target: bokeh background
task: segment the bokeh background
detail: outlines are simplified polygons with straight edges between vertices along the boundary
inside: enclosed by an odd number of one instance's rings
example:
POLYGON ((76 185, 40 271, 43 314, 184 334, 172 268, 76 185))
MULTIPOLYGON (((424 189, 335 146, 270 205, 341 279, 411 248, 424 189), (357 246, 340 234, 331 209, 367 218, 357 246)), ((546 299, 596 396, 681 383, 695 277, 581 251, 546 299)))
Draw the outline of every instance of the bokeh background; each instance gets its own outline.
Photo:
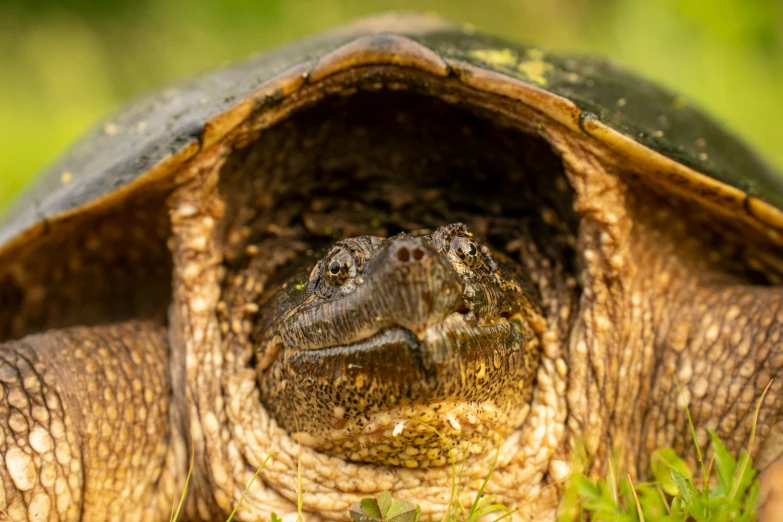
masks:
POLYGON ((4 208, 22 187, 93 124, 127 100, 145 91, 364 14, 393 9, 435 12, 497 34, 549 48, 603 54, 644 75, 685 94, 737 132, 783 170, 783 134, 779 129, 783 120, 783 0, 398 0, 83 0, 0 0, 0 209, 4 208))

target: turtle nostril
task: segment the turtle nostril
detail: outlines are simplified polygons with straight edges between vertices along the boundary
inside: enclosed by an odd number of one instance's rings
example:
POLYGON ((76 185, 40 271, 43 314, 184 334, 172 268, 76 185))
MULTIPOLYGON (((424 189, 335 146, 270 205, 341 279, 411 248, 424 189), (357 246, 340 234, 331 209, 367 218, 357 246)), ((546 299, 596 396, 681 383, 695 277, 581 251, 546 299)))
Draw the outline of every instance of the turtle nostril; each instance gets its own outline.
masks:
POLYGON ((410 254, 409 250, 405 247, 401 247, 397 252, 397 256, 400 261, 402 262, 406 262, 410 259, 410 254))
POLYGON ((416 248, 413 252, 413 256, 415 260, 420 260, 424 258, 425 257, 425 253, 422 249, 418 248, 416 248))

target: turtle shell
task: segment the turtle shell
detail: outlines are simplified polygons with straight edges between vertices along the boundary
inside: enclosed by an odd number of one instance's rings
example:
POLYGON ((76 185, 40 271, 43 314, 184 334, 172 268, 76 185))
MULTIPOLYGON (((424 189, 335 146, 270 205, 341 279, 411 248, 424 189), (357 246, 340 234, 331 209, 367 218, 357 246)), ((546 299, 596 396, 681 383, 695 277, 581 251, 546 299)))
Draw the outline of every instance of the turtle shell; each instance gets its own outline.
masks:
POLYGON ((340 72, 373 65, 409 68, 437 78, 452 78, 471 88, 501 96, 539 112, 569 128, 593 137, 638 166, 651 183, 769 231, 779 241, 777 230, 783 229, 783 178, 739 140, 685 100, 606 61, 588 57, 549 53, 536 48, 480 34, 471 27, 451 24, 436 18, 418 15, 387 15, 364 20, 278 49, 137 100, 99 126, 43 174, 40 181, 9 213, 0 231, 0 255, 38 236, 54 232, 58 221, 96 209, 104 208, 144 186, 167 185, 180 165, 209 148, 251 117, 255 118, 305 88, 340 72))
MULTIPOLYGON (((385 163, 385 176, 395 177, 394 138, 423 122, 423 128, 404 136, 411 144, 402 164, 413 167, 410 178, 434 166, 436 154, 443 160, 443 179, 460 182, 450 169, 475 151, 481 160, 492 159, 492 148, 535 154, 515 181, 516 154, 492 164, 467 164, 478 181, 455 192, 477 216, 493 210, 477 188, 503 193, 516 218, 526 219, 544 207, 545 197, 557 194, 557 216, 577 212, 599 214, 568 194, 606 189, 600 178, 637 192, 656 191, 646 202, 693 212, 692 229, 716 215, 721 219, 707 223, 729 243, 754 243, 753 260, 783 244, 783 183, 778 175, 737 139, 675 95, 598 59, 559 55, 477 34, 470 28, 423 16, 394 15, 366 20, 260 56, 141 99, 109 119, 45 173, 38 186, 22 199, 0 228, 0 342, 52 328, 95 325, 151 318, 170 326, 173 402, 193 400, 195 405, 179 411, 204 427, 191 430, 195 458, 212 464, 211 476, 193 475, 214 488, 216 502, 225 510, 236 488, 227 479, 236 457, 237 444, 226 444, 217 405, 240 404, 242 408, 226 415, 258 420, 262 404, 245 400, 246 357, 221 342, 221 330, 234 328, 233 321, 216 321, 221 306, 240 293, 220 292, 224 276, 236 292, 255 290, 260 279, 234 279, 227 265, 244 263, 243 212, 263 213, 278 202, 266 182, 277 175, 297 188, 295 205, 280 205, 287 219, 319 197, 300 170, 319 177, 321 164, 307 163, 326 149, 315 146, 306 154, 308 131, 340 137, 335 154, 385 163), (376 108, 386 110, 368 135, 382 141, 384 155, 373 156, 356 133, 376 108), (344 120, 330 103, 346 108, 353 119, 344 120), (415 115, 392 132, 397 116, 415 115), (275 130, 283 130, 290 142, 275 141, 275 130), (224 374, 243 375, 225 385, 224 374), (287 161, 284 168, 275 163, 280 155, 287 161), (403 97, 409 105, 394 105, 403 97)), ((534 481, 552 454, 541 441, 516 453, 515 460, 534 481)), ((295 239, 282 233, 265 253, 248 262, 268 263, 270 272, 293 256, 295 239)), ((319 183, 347 183, 373 172, 343 169, 347 163, 326 155, 327 173, 319 183)), ((538 378, 556 390, 567 377, 544 348, 538 378)), ((531 422, 530 429, 511 441, 542 439, 540 424, 531 422)), ((570 242, 548 243, 571 263, 570 242)), ((775 276, 783 273, 777 250, 771 258, 775 276)), ((511 472, 500 479, 519 492, 511 472)), ((447 466, 433 472, 435 477, 452 476, 447 466)), ((548 405, 538 415, 561 415, 548 405)), ((264 230, 276 235, 274 221, 267 221, 264 230)), ((600 219, 620 221, 609 209, 600 219)), ((436 207, 435 194, 423 206, 436 207)), ((540 404, 554 399, 545 392, 540 404)), ((536 497, 546 488, 528 490, 536 497)))

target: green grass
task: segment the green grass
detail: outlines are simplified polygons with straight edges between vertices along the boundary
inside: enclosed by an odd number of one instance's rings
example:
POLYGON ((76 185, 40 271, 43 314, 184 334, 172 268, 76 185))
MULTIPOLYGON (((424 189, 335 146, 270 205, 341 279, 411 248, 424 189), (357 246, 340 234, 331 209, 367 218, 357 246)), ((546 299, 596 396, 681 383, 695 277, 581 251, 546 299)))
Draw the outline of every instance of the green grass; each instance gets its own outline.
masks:
MULTIPOLYGON (((770 382, 758 402, 747 447, 734 457, 714 432, 709 430, 712 458, 706 467, 688 406, 685 410, 696 451, 699 470, 695 470, 671 448, 660 448, 650 455, 650 471, 653 481, 634 484, 629 473, 619 473, 615 462, 608 462, 606 476, 594 479, 577 470, 567 479, 556 517, 556 522, 750 522, 755 521, 759 484, 751 458, 760 408, 770 386, 770 382)), ((499 522, 515 512, 495 499, 494 495, 484 493, 494 470, 498 454, 469 508, 461 505, 459 499, 464 461, 459 473, 449 446, 452 474, 449 508, 439 522, 473 522, 494 515, 493 522, 499 522)), ((419 522, 422 508, 412 500, 393 498, 391 492, 385 491, 374 497, 363 499, 352 506, 347 514, 353 522, 419 522)), ((231 521, 258 475, 272 456, 271 453, 254 474, 227 522, 231 521)), ((177 508, 172 510, 171 522, 176 522, 185 499, 191 474, 190 470, 177 508)), ((298 520, 303 520, 301 481, 301 468, 299 471, 298 520)), ((273 512, 269 522, 281 522, 279 516, 273 512)), ((439 437, 443 438, 436 428, 430 427, 439 437)))
MULTIPOLYGON (((754 445, 759 411, 770 385, 770 381, 758 402, 747 447, 741 451, 738 457, 732 456, 714 432, 709 430, 712 458, 706 468, 689 409, 686 405, 686 413, 696 451, 700 474, 696 471, 671 448, 659 448, 650 456, 650 470, 654 481, 633 485, 630 475, 624 474, 618 482, 613 463, 609 462, 607 476, 601 479, 591 479, 580 472, 574 473, 569 479, 558 511, 557 522, 595 521, 618 522, 725 522, 734 521, 751 522, 755 520, 759 485, 750 455, 754 445)), ((680 385, 675 381, 682 397, 680 385)))
MULTIPOLYGON (((483 481, 470 507, 466 508, 459 502, 459 491, 461 487, 462 475, 462 467, 458 477, 451 447, 449 452, 452 469, 452 478, 449 508, 439 522, 474 522, 494 514, 493 522, 498 522, 512 515, 516 511, 496 501, 495 495, 485 494, 486 487, 494 471, 499 451, 497 453, 490 469, 483 481)), ((391 492, 382 492, 374 498, 366 498, 355 504, 350 508, 349 513, 353 522, 418 522, 421 514, 420 506, 406 499, 393 500, 391 492)), ((432 428, 441 438, 443 437, 438 431, 432 428)))
MULTIPOLYGON (((180 498, 176 507, 172 507, 172 511, 170 517, 170 522, 175 522, 178 520, 188 492, 194 463, 194 454, 192 448, 191 453, 190 462, 186 479, 180 498)), ((244 500, 253 484, 261 472, 273 455, 271 452, 264 460, 252 477, 236 505, 230 514, 226 522, 232 522, 237 512, 244 500)), ((276 522, 276 516, 273 512, 271 522, 276 522)))
MULTIPOLYGON (((629 473, 621 473, 619 481, 615 463, 609 462, 606 477, 593 479, 578 471, 573 473, 567 481, 557 513, 557 522, 589 521, 594 522, 751 522, 755 520, 759 485, 750 455, 753 447, 760 408, 770 387, 770 381, 758 402, 747 447, 741 451, 738 457, 732 456, 714 432, 709 431, 713 459, 705 467, 689 408, 684 408, 697 454, 700 477, 685 460, 671 448, 661 448, 653 452, 650 458, 650 469, 653 481, 634 485, 629 473)), ((390 493, 386 492, 373 499, 365 499, 351 508, 351 516, 354 522, 418 522, 420 510, 416 504, 406 500, 393 501, 390 493)), ((484 491, 494 469, 494 463, 483 483, 470 510, 450 509, 442 520, 446 522, 472 522, 488 514, 497 513, 496 522, 509 516, 514 512, 502 504, 494 502, 494 496, 484 496, 484 491)), ((452 483, 452 500, 458 497, 459 481, 452 483)), ((682 393, 679 383, 675 380, 678 390, 682 393)))
MULTIPOLYGON (((614 466, 610 465, 606 476, 600 479, 592 479, 580 472, 573 473, 568 480, 557 514, 557 522, 589 521, 594 522, 751 522, 755 520, 759 485, 749 452, 753 438, 746 449, 735 459, 714 433, 710 432, 713 459, 708 470, 702 466, 703 479, 694 481, 694 471, 672 448, 661 448, 651 455, 652 482, 634 484, 629 474, 625 474, 618 480, 614 466)), ((390 492, 385 492, 373 499, 364 499, 351 508, 350 514, 353 522, 418 522, 420 515, 420 507, 407 500, 392 500, 390 492)), ((470 510, 450 511, 441 519, 445 522, 473 522, 486 515, 494 513, 499 514, 493 520, 498 522, 514 512, 502 504, 494 502, 494 497, 484 495, 484 488, 491 475, 490 471, 470 510)))
POLYGON ((557 522, 596 521, 639 522, 665 522, 686 521, 705 522, 754 521, 759 485, 748 452, 744 450, 736 460, 715 435, 711 433, 711 442, 714 455, 714 480, 694 480, 694 470, 670 448, 663 448, 653 453, 651 467, 655 481, 633 485, 629 474, 617 481, 610 472, 604 479, 592 480, 581 473, 574 473, 569 480, 558 513, 557 522))

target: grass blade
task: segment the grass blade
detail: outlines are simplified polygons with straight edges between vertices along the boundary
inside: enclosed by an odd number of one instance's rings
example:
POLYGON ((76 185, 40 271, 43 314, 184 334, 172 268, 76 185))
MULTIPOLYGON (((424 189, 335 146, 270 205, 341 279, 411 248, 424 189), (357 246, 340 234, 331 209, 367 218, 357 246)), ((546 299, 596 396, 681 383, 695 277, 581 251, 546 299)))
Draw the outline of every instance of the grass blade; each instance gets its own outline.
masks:
POLYGON ((186 496, 192 474, 194 463, 194 445, 191 444, 191 453, 189 467, 187 475, 185 484, 177 507, 175 512, 171 516, 170 522, 175 522, 178 518, 186 496))
POLYGON ((748 458, 742 460, 738 476, 734 484, 729 499, 734 500, 739 490, 739 487, 743 480, 748 464, 750 460, 749 456, 752 452, 755 436, 757 424, 761 406, 773 382, 772 378, 765 388, 757 404, 751 429, 751 433, 749 439, 747 451, 748 458))
POLYGON ((272 457, 273 453, 270 453, 265 459, 261 465, 256 471, 246 487, 245 491, 243 493, 234 509, 227 520, 227 522, 231 522, 236 513, 241 505, 244 499, 248 493, 250 488, 255 480, 258 476, 270 458, 272 457))
POLYGON ((632 492, 635 502, 637 512, 640 522, 645 522, 645 518, 643 512, 635 487, 631 478, 630 474, 627 474, 627 478, 630 485, 630 491, 632 492))
POLYGON ((687 402, 686 403, 685 397, 679 382, 675 375, 673 376, 675 384, 685 407, 687 417, 689 426, 697 453, 697 458, 702 472, 704 484, 707 483, 708 479, 707 473, 705 467, 701 450, 697 437, 695 429, 687 402))

